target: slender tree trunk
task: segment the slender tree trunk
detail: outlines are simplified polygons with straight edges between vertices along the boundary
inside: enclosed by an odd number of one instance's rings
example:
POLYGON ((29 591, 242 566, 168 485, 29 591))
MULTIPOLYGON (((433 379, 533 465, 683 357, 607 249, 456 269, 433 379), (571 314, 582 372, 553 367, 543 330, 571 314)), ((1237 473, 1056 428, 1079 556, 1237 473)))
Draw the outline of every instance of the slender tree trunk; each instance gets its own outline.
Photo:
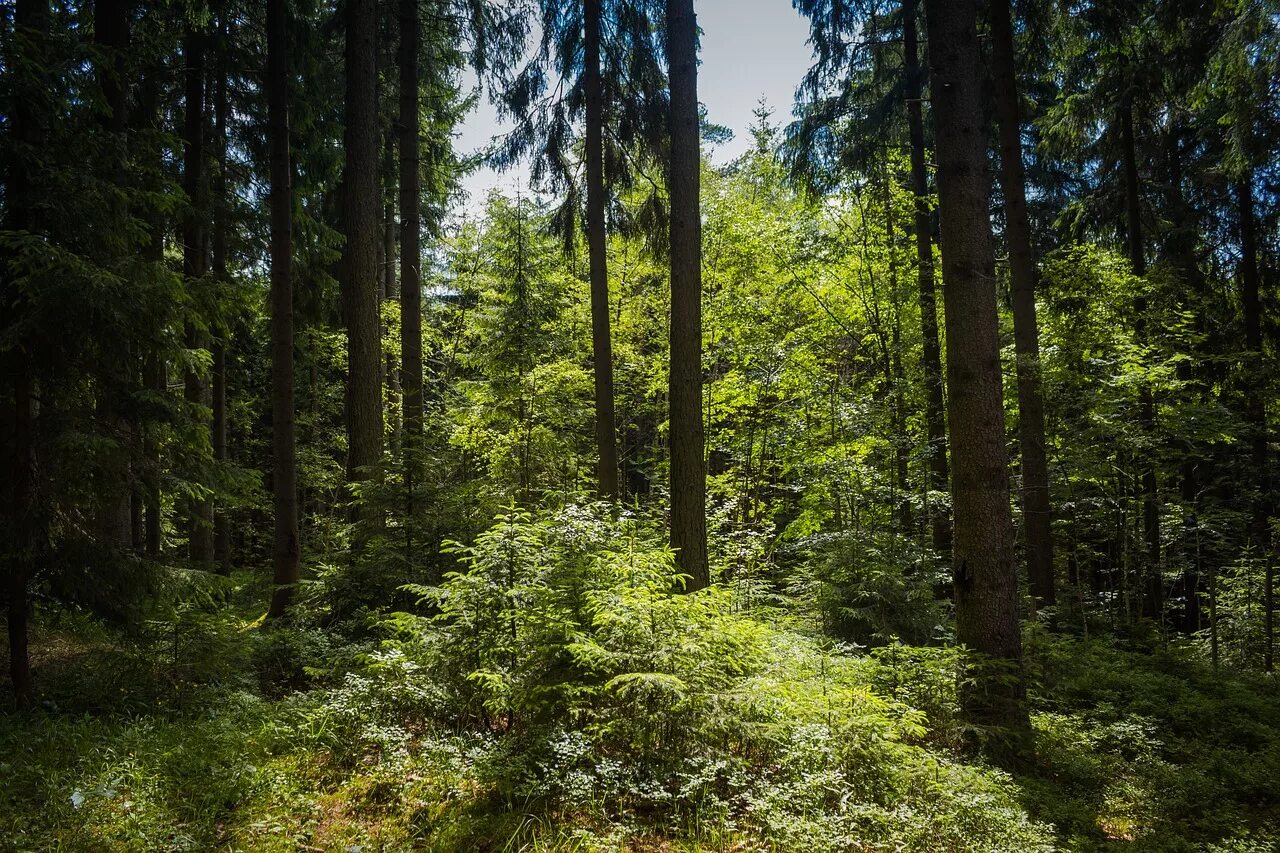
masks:
POLYGON ((614 499, 618 493, 618 474, 607 263, 605 208, 606 198, 603 151, 603 131, 604 113, 601 59, 602 0, 584 0, 584 67, 587 230, 590 278, 596 429, 598 461, 598 492, 601 498, 614 499))
MULTIPOLYGON (((347 0, 344 11, 346 35, 345 57, 346 77, 345 110, 345 162, 342 180, 342 218, 345 237, 341 285, 348 344, 348 373, 346 387, 346 407, 349 444, 347 466, 348 482, 355 484, 369 480, 382 455, 383 427, 382 416, 380 322, 378 296, 379 197, 378 181, 377 52, 375 47, 377 8, 375 0, 347 0)), ((352 515, 369 523, 376 520, 367 508, 352 515)))
POLYGON ((1012 17, 1009 0, 993 0, 989 9, 1000 149, 1000 184, 1006 207, 1006 239, 1009 250, 1019 409, 1019 438, 1021 462, 1023 523, 1026 539, 1029 587, 1034 599, 1043 606, 1056 604, 1049 478, 1039 355, 1035 289, 1036 273, 1026 201, 1018 89, 1015 71, 1012 17))
POLYGON ((701 344, 702 340, 701 297, 700 136, 697 94, 697 29, 693 0, 666 0, 666 29, 671 99, 670 211, 671 318, 669 397, 670 414, 671 542, 680 570, 691 578, 687 588, 694 591, 710 584, 706 536, 704 438, 702 412, 701 344))
MULTIPOLYGON (((116 446, 105 461, 105 481, 101 484, 102 502, 97 508, 97 528, 102 541, 122 550, 132 548, 132 511, 131 460, 134 444, 134 425, 122 412, 119 399, 134 387, 134 370, 130 352, 120 353, 120 361, 104 365, 108 375, 99 383, 98 420, 116 446)), ((102 127, 110 141, 102 168, 124 190, 127 168, 128 91, 125 84, 125 60, 129 38, 128 9, 124 0, 98 0, 94 5, 94 42, 103 53, 97 76, 105 110, 101 116, 102 127)), ((119 250, 109 244, 102 249, 103 262, 114 267, 123 260, 119 250)), ((129 217, 128 208, 121 198, 110 201, 111 215, 123 221, 129 217)))
POLYGON ((300 545, 299 541, 295 446, 293 306, 292 301, 292 174, 289 133, 288 96, 290 78, 288 0, 269 0, 267 11, 267 72, 270 230, 272 431, 274 527, 273 556, 273 591, 267 616, 273 620, 284 615, 291 604, 299 578, 300 545))
MULTIPOLYGON (((220 289, 229 286, 227 265, 229 202, 227 186, 227 124, 229 109, 226 80, 228 73, 225 51, 223 46, 217 54, 214 93, 214 133, 217 150, 217 166, 214 177, 212 256, 213 273, 220 289)), ((212 446, 215 460, 220 464, 228 460, 227 427, 226 346, 230 330, 220 327, 213 345, 212 380, 212 446)), ((229 520, 223 507, 214 506, 214 560, 222 573, 229 574, 232 564, 229 520)), ((227 36, 224 23, 223 42, 227 36)))
POLYGON ((400 0, 400 27, 401 33, 399 81, 400 92, 399 141, 400 153, 399 198, 401 231, 400 254, 401 348, 401 382, 403 390, 403 409, 406 482, 410 515, 413 511, 414 490, 418 476, 416 454, 420 446, 423 428, 423 389, 421 249, 421 172, 420 163, 419 60, 421 33, 419 0, 400 0))
POLYGON ((972 723, 1002 727, 1008 738, 995 738, 987 745, 994 759, 1008 766, 1020 761, 1030 731, 1022 673, 1017 574, 1014 563, 1002 397, 994 259, 989 218, 988 189, 975 4, 930 0, 926 3, 933 82, 945 306, 950 434, 954 461, 953 480, 955 609, 958 641, 983 659, 969 663, 971 678, 964 679, 961 692, 963 713, 972 723))
POLYGON ((1262 332, 1262 305, 1260 297, 1260 272, 1254 195, 1251 173, 1237 183, 1241 253, 1240 276, 1241 299, 1245 324, 1244 384, 1246 391, 1246 419, 1249 425, 1250 467, 1256 479, 1254 503, 1251 520, 1251 539, 1265 561, 1263 600, 1264 612, 1264 670, 1270 673, 1274 668, 1274 558, 1271 547, 1270 520, 1271 483, 1268 474, 1268 446, 1269 442, 1264 375, 1262 332))
MULTIPOLYGON (((200 33, 188 31, 184 43, 185 72, 183 185, 190 207, 184 217, 182 231, 183 253, 183 271, 188 285, 205 274, 205 203, 204 182, 205 37, 200 33)), ((189 560, 206 567, 211 567, 214 559, 212 501, 192 499, 187 508, 189 560)), ((186 401, 193 406, 206 406, 210 404, 208 382, 194 371, 188 371, 184 381, 186 401)), ((208 348, 207 337, 196 329, 194 324, 188 323, 186 333, 187 346, 194 349, 208 348)))
MULTIPOLYGON (((921 317, 925 387, 925 420, 928 444, 929 489, 936 494, 948 491, 949 473, 945 424, 944 393, 938 325, 923 116, 921 70, 919 66, 915 0, 902 0, 905 60, 904 69, 909 134, 912 189, 915 201, 914 230, 917 257, 918 299, 921 317)), ((932 544, 935 550, 946 558, 950 554, 952 533, 949 513, 947 508, 930 504, 925 509, 931 523, 932 544)))
MULTIPOLYGON (((1161 569, 1161 548, 1157 474, 1154 466, 1149 459, 1142 461, 1141 483, 1143 535, 1146 546, 1142 613, 1158 621, 1163 617, 1163 585, 1161 569)), ((1146 275, 1145 251, 1141 220, 1140 189, 1132 108, 1128 98, 1121 101, 1119 114, 1125 199, 1127 247, 1134 275, 1141 277, 1146 275)), ((1150 384, 1144 383, 1140 390, 1139 419, 1143 430, 1149 434, 1155 430, 1155 404, 1150 384)), ((1135 300, 1136 330, 1139 343, 1145 342, 1147 301, 1144 295, 1135 300)))

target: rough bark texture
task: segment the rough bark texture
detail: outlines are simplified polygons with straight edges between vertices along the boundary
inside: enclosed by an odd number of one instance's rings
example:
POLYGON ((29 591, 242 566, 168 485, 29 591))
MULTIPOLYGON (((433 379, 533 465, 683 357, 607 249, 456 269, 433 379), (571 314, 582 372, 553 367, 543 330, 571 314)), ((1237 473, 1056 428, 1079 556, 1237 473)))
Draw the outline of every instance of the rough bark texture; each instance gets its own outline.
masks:
POLYGON ((997 726, 1004 735, 987 742, 992 757, 1005 764, 1016 762, 1029 728, 1022 674, 1017 575, 1014 565, 999 353, 997 306, 986 172, 986 139, 980 95, 980 73, 975 4, 930 0, 926 4, 933 84, 945 307, 954 525, 954 590, 958 641, 982 657, 970 663, 972 679, 963 681, 961 702, 966 717, 976 725, 997 726))
MULTIPOLYGON (((918 302, 921 316, 925 389, 925 419, 928 442, 929 490, 938 493, 946 493, 949 483, 949 471, 945 425, 944 394, 937 312, 923 116, 921 71, 919 66, 915 0, 903 0, 904 65, 906 101, 909 131, 911 175, 915 209, 913 226, 917 257, 918 302)), ((951 525, 949 513, 945 507, 930 505, 928 509, 933 547, 940 555, 949 555, 951 546, 951 525)))
POLYGON ((607 273, 603 136, 604 111, 601 72, 601 0, 584 0, 584 66, 587 235, 589 257, 596 428, 598 463, 598 493, 602 498, 611 499, 618 495, 618 467, 615 419, 608 277, 607 273))
MULTIPOLYGON (((183 187, 190 205, 184 216, 182 230, 184 276, 189 283, 205 274, 204 174, 205 72, 204 66, 205 38, 201 33, 187 32, 183 50, 185 66, 183 187)), ((188 556, 193 562, 211 568, 214 560, 213 521, 213 504, 206 500, 192 500, 187 508, 188 542, 188 556)), ((189 370, 184 379, 185 400, 191 405, 206 407, 211 403, 208 383, 205 378, 189 370)), ((186 333, 187 346, 194 349, 208 348, 207 338, 189 323, 186 333)))
POLYGON ((287 612, 299 579, 299 542, 295 447, 291 230, 292 226, 292 176, 289 139, 288 91, 289 73, 287 0, 269 0, 267 12, 267 94, 268 102, 270 231, 272 432, 274 528, 273 553, 273 589, 268 618, 278 618, 287 612))
MULTIPOLYGON (((1163 602, 1163 585, 1161 573, 1161 553, 1157 474, 1152 463, 1144 459, 1140 476, 1143 533, 1146 549, 1141 581, 1143 614, 1154 619, 1162 618, 1163 602)), ((1141 277, 1146 275, 1146 260, 1141 218, 1140 189, 1132 108, 1128 99, 1123 99, 1119 111, 1120 135, 1125 198, 1127 248, 1134 275, 1141 277)), ((1140 391, 1139 420, 1144 431, 1153 432, 1155 427, 1155 402, 1150 386, 1145 383, 1140 391)), ((1136 335, 1139 343, 1145 342, 1147 301, 1144 296, 1135 300, 1135 313, 1137 317, 1136 335)))
MULTIPOLYGON (((377 84, 375 36, 377 25, 377 7, 374 0, 349 0, 345 5, 346 44, 345 49, 346 84, 345 103, 345 161, 341 191, 343 231, 345 235, 341 287, 348 342, 348 371, 346 387, 348 442, 347 481, 357 483, 367 480, 381 459, 383 434, 381 379, 380 323, 378 293, 379 214, 377 84)), ((359 513, 365 521, 373 520, 369 510, 359 513)))
POLYGON ((680 570, 690 577, 688 589, 701 589, 710 583, 706 539, 704 438, 702 410, 701 345, 702 338, 701 297, 700 144, 696 76, 697 34, 693 0, 666 0, 666 28, 671 99, 670 216, 671 314, 669 395, 670 414, 671 540, 680 570))
POLYGON ((990 6, 990 25, 1000 152, 1000 184, 1005 203, 1006 233, 1009 255, 1019 411, 1019 439, 1022 482, 1021 494, 1029 586, 1033 597, 1040 605, 1053 605, 1056 601, 1050 493, 1039 355, 1035 289, 1036 273, 1026 201, 1018 86, 1015 72, 1012 16, 1009 0, 993 0, 990 6))

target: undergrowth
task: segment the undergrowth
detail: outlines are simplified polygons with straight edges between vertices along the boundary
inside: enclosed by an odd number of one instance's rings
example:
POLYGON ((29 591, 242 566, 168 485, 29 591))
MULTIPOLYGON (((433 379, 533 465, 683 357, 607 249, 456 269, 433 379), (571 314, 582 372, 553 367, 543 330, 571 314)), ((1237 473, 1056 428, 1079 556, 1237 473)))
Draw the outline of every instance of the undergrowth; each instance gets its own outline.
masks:
POLYGON ((955 707, 956 654, 945 648, 887 644, 869 651, 828 641, 799 622, 751 610, 731 583, 683 596, 670 553, 646 522, 585 506, 538 518, 512 511, 470 545, 453 545, 458 568, 438 585, 406 588, 413 609, 365 626, 356 639, 312 620, 266 631, 256 624, 263 583, 248 573, 136 636, 122 638, 79 618, 46 614, 35 639, 45 706, 33 715, 0 717, 0 845, 13 850, 804 850, 1094 850, 1116 845, 1142 850, 1271 851, 1277 842, 1280 765, 1280 707, 1272 681, 1212 671, 1179 648, 1145 651, 1028 628, 1038 763, 1016 778, 965 758, 966 734, 955 707))

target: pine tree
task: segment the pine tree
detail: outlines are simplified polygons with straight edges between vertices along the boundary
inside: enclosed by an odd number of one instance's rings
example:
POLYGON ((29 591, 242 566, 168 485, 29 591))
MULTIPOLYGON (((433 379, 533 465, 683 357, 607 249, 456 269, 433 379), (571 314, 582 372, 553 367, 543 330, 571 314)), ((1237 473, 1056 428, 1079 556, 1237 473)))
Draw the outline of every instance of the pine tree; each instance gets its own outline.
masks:
POLYGON ((937 151, 946 329, 950 435, 953 450, 952 497, 954 516, 954 567, 957 638, 966 648, 982 656, 963 685, 961 701, 965 716, 976 724, 1003 727, 1007 739, 989 744, 994 759, 1006 764, 1016 763, 1029 727, 1022 676, 1022 652, 1005 443, 993 249, 990 230, 985 132, 981 120, 981 78, 975 4, 928 0, 926 10, 933 77, 933 110, 937 151))

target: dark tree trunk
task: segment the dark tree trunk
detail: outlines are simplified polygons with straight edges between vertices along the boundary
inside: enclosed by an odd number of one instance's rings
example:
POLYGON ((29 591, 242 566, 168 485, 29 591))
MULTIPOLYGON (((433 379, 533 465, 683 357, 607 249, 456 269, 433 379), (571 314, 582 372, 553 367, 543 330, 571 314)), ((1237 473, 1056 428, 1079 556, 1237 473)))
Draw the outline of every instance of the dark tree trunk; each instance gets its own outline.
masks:
MULTIPOLYGON (((919 66, 915 0, 902 0, 905 61, 904 66, 906 101, 909 131, 912 189, 915 200, 914 231, 917 257, 918 299, 921 317, 925 387, 925 420, 928 443, 929 488, 931 492, 944 493, 948 490, 949 472, 945 425, 944 394, 937 312, 923 116, 921 70, 919 66)), ((930 519, 933 548, 942 556, 949 556, 951 548, 951 523, 948 510, 931 502, 926 513, 930 519)))
POLYGON ((420 166, 419 61, 421 30, 418 0, 400 0, 401 34, 399 81, 400 91, 399 141, 400 151, 399 198, 401 230, 400 253, 401 349, 401 382, 403 390, 403 407, 406 487, 410 514, 414 512, 413 499, 418 476, 416 456, 423 432, 423 388, 421 252, 421 171, 420 166))
MULTIPOLYGON (((185 38, 183 51, 185 60, 184 137, 183 187, 189 201, 189 208, 184 217, 182 231, 184 277, 189 284, 206 273, 204 168, 205 78, 204 58, 205 38, 201 33, 189 31, 185 38)), ((212 567, 214 558, 212 501, 192 499, 187 509, 189 559, 205 567, 212 567)), ((187 371, 184 382, 185 400, 193 406, 207 407, 211 403, 208 382, 194 371, 187 371)), ((197 330, 194 324, 188 323, 186 341, 189 348, 208 348, 207 336, 197 330)))
MULTIPOLYGON (((217 161, 213 187, 213 221, 212 254, 213 275, 221 288, 229 286, 227 263, 230 202, 227 186, 227 124, 229 108, 226 79, 228 74, 225 43, 227 34, 224 28, 222 45, 217 54, 214 94, 214 131, 217 161)), ((212 379, 212 445, 215 461, 224 463, 228 460, 227 427, 226 347, 230 330, 220 327, 213 346, 212 379)), ((229 520, 223 507, 214 507, 214 559, 221 572, 229 574, 232 564, 229 520)))
MULTIPOLYGON (((377 53, 376 49, 377 9, 375 0, 348 0, 345 5, 345 162, 342 179, 342 219, 345 238, 341 281, 342 297, 348 341, 348 372, 346 386, 346 410, 349 442, 347 472, 348 482, 360 484, 374 475, 373 467, 381 461, 383 439, 380 326, 378 291, 379 214, 377 84, 377 53)), ((360 520, 373 521, 373 513, 366 508, 355 513, 360 520)))
POLYGON ((670 211, 670 244, 671 312, 669 397, 670 414, 671 542, 680 570, 690 577, 688 589, 695 590, 710 585, 706 536, 704 442, 702 408, 701 344, 702 340, 701 295, 700 138, 696 77, 697 29, 692 0, 666 0, 666 30, 671 100, 670 211))
POLYGON ((288 0, 269 0, 267 12, 267 73, 270 231, 272 432, 274 528, 273 553, 273 591, 267 617, 276 619, 287 613, 299 580, 299 542, 295 447, 293 307, 292 302, 292 174, 289 133, 288 96, 290 78, 288 0))
MULTIPOLYGON (((1163 591, 1157 473, 1150 460, 1143 460, 1140 481, 1143 533, 1146 548, 1142 576, 1142 613, 1152 619, 1161 620, 1163 608, 1163 591)), ((1125 198, 1127 247, 1134 275, 1141 277, 1146 276, 1146 260, 1141 218, 1140 189, 1132 108, 1128 98, 1121 101, 1119 116, 1125 198)), ((1139 393, 1139 418, 1141 427, 1149 434, 1155 430, 1155 406, 1153 394, 1149 384, 1144 383, 1139 393)), ((1139 343, 1145 342, 1147 302, 1144 295, 1135 300, 1136 330, 1139 343)))
MULTIPOLYGON (((101 503, 97 510, 98 533, 104 543, 123 550, 133 546, 131 457, 134 445, 135 425, 121 412, 120 397, 133 389, 135 373, 130 353, 123 352, 118 360, 104 366, 108 374, 99 385, 98 418, 116 447, 106 459, 101 503)), ((110 139, 103 166, 112 181, 122 182, 127 172, 128 93, 125 83, 125 60, 129 39, 128 8, 124 0, 99 0, 94 5, 94 40, 104 59, 96 71, 105 109, 101 116, 102 127, 110 139)), ((112 216, 123 222, 129 215, 127 206, 119 197, 110 202, 112 216)), ((119 250, 103 247, 104 262, 113 266, 121 262, 119 250)))
POLYGON ((1018 762, 1030 732, 1022 673, 1017 574, 1014 564, 999 352, 997 306, 986 172, 986 139, 980 95, 981 84, 975 4, 929 0, 926 4, 932 69, 945 306, 950 435, 953 454, 954 575, 957 640, 979 655, 961 689, 964 716, 975 724, 1000 727, 1008 738, 995 738, 987 744, 993 758, 1007 765, 1018 762))
POLYGON ((587 232, 590 278, 596 429, 598 461, 598 493, 603 499, 614 499, 618 493, 618 474, 609 301, 606 249, 605 194, 603 143, 604 108, 601 63, 601 0, 584 0, 584 66, 587 232))
POLYGON ((1023 525, 1026 538, 1028 581, 1033 598, 1042 606, 1056 603, 1049 477, 1039 355, 1035 289, 1036 273, 1026 201, 1018 89, 1015 71, 1012 17, 1009 0, 993 0, 990 9, 993 66, 1000 147, 1000 182, 1006 210, 1006 238, 1009 254, 1019 410, 1019 438, 1022 478, 1023 525))
POLYGON ((1237 185, 1241 252, 1240 279, 1241 296, 1245 325, 1245 358, 1246 419, 1249 425, 1250 467, 1256 477, 1254 503, 1251 520, 1251 539, 1265 561, 1263 600, 1264 614, 1264 670, 1271 673, 1274 668, 1274 558, 1271 547, 1270 520, 1271 483, 1268 474, 1268 433, 1264 375, 1262 331, 1262 305, 1260 297, 1260 269, 1252 174, 1247 174, 1237 185))

